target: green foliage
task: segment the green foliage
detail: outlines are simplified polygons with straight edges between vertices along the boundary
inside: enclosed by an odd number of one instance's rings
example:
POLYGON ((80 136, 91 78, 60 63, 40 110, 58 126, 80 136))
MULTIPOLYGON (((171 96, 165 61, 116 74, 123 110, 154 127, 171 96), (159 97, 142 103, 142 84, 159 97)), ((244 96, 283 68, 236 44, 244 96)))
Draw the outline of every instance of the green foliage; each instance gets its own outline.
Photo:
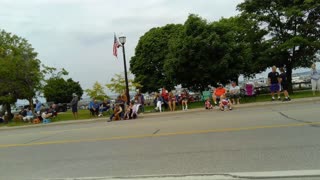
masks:
POLYGON ((104 99, 109 98, 106 94, 104 90, 104 88, 99 82, 95 82, 92 89, 86 89, 85 91, 90 98, 99 100, 103 101, 104 99))
POLYGON ((130 68, 131 72, 135 75, 135 82, 141 83, 143 86, 141 89, 142 92, 151 92, 156 91, 160 88, 164 86, 168 89, 174 88, 175 83, 173 82, 173 78, 164 74, 164 63, 168 55, 169 51, 169 47, 170 43, 175 43, 176 39, 181 31, 183 27, 180 25, 169 24, 165 26, 157 28, 153 28, 146 33, 141 37, 135 50, 135 56, 131 58, 130 64, 130 68))
POLYGON ((246 1, 238 5, 238 9, 242 12, 242 15, 256 21, 261 25, 260 28, 265 28, 269 32, 266 36, 268 39, 264 42, 269 45, 266 51, 265 57, 269 57, 267 61, 259 61, 260 64, 264 63, 269 66, 276 65, 281 66, 285 65, 287 69, 288 79, 291 82, 292 69, 302 67, 309 67, 312 62, 316 60, 315 55, 319 53, 320 45, 320 25, 319 21, 320 17, 320 1, 312 0, 296 0, 286 1, 256 0, 252 1, 246 0, 246 1))
POLYGON ((32 104, 32 99, 35 95, 37 91, 41 88, 41 84, 42 74, 40 70, 40 60, 37 59, 37 54, 27 40, 2 30, 0 32, 0 78, 1 76, 0 85, 0 104, 6 104, 10 108, 8 105, 15 103, 19 99, 28 99, 32 104))
POLYGON ((166 86, 172 88, 174 85, 181 84, 185 87, 196 89, 202 89, 210 84, 214 84, 219 81, 224 82, 231 80, 237 80, 240 75, 251 76, 264 70, 273 65, 282 66, 286 65, 289 82, 291 79, 292 69, 302 67, 309 67, 312 62, 316 61, 316 56, 320 48, 320 25, 319 21, 320 17, 320 1, 310 0, 278 1, 274 0, 247 0, 237 6, 241 13, 241 15, 213 22, 208 22, 204 19, 196 15, 191 14, 183 25, 175 25, 171 24, 161 27, 151 29, 141 37, 136 48, 135 56, 131 60, 131 71, 135 74, 135 79, 143 85, 143 92, 150 91, 157 91, 159 87, 166 86))
POLYGON ((183 27, 182 31, 179 35, 175 42, 170 45, 169 50, 169 54, 168 58, 165 63, 165 67, 166 75, 173 78, 175 82, 181 84, 185 87, 197 89, 202 89, 206 86, 210 84, 215 80, 213 75, 216 68, 215 63, 216 59, 213 58, 214 52, 214 43, 217 37, 215 33, 211 30, 209 25, 208 25, 207 21, 196 15, 191 14, 188 18, 183 27))
POLYGON ((51 79, 52 78, 63 78, 61 77, 69 75, 69 72, 63 68, 60 70, 58 70, 58 69, 54 67, 50 67, 45 65, 42 65, 42 73, 45 75, 49 75, 51 79))
MULTIPOLYGON (((106 87, 113 92, 117 93, 118 94, 123 94, 121 93, 125 92, 126 87, 125 82, 124 74, 115 74, 113 78, 112 78, 110 83, 105 85, 107 86, 106 87)), ((133 78, 130 78, 131 74, 132 73, 128 73, 128 79, 129 91, 131 91, 142 88, 142 85, 141 85, 133 80, 133 78)))
POLYGON ((230 80, 237 80, 240 74, 248 76, 264 70, 267 66, 256 63, 256 59, 260 57, 264 52, 265 44, 261 43, 264 36, 267 32, 259 29, 257 22, 246 18, 242 16, 225 19, 215 22, 210 23, 196 15, 191 14, 183 25, 174 25, 170 24, 163 27, 153 28, 140 38, 139 42, 136 48, 135 56, 131 60, 131 69, 135 76, 135 80, 140 82, 143 86, 143 92, 149 92, 156 91, 161 87, 165 86, 169 90, 178 84, 182 84, 182 86, 197 90, 204 89, 209 85, 213 85, 219 82, 226 82, 230 80))
POLYGON ((217 82, 221 82, 224 83, 230 80, 237 80, 240 74, 251 75, 262 70, 259 66, 254 66, 255 59, 260 54, 254 51, 261 47, 261 39, 264 35, 264 31, 255 31, 257 28, 257 24, 253 21, 249 21, 241 17, 233 17, 215 22, 209 23, 204 19, 196 15, 191 14, 188 18, 184 25, 184 29, 175 43, 169 47, 170 51, 169 57, 165 62, 165 71, 167 76, 174 77, 176 82, 186 87, 198 90, 201 89, 205 89, 209 84, 213 85, 217 82))
POLYGON ((52 102, 50 101, 57 103, 67 103, 71 101, 72 99, 72 94, 75 93, 79 96, 79 98, 83 95, 83 91, 79 83, 74 81, 70 78, 66 80, 60 77, 54 77, 52 78, 51 78, 46 81, 46 85, 44 86, 43 91, 45 97, 47 101, 52 102))

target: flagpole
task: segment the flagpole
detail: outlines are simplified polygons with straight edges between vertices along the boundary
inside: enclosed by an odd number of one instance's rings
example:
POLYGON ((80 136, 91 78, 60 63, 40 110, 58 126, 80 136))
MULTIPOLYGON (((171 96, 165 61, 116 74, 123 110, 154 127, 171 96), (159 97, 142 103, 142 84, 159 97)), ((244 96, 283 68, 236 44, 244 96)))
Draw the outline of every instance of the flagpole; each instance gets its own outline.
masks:
POLYGON ((124 62, 124 66, 125 78, 126 91, 127 101, 128 106, 130 102, 129 86, 128 83, 127 69, 126 62, 125 49, 124 45, 126 41, 126 37, 125 36, 121 36, 120 35, 119 40, 122 45, 123 58, 124 62))
POLYGON ((123 43, 122 47, 123 53, 124 67, 125 77, 126 89, 127 103, 129 106, 130 100, 129 87, 128 83, 127 70, 126 63, 125 48, 123 43))

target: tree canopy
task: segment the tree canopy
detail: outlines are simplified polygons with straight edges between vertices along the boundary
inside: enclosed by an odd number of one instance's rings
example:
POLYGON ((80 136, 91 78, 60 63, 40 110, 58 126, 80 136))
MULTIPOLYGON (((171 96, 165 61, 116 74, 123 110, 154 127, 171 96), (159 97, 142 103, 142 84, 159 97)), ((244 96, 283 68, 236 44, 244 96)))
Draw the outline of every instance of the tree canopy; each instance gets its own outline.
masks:
POLYGON ((99 100, 101 101, 107 98, 108 98, 108 97, 105 92, 104 89, 105 89, 103 85, 102 86, 99 82, 95 82, 92 88, 93 89, 86 89, 85 91, 90 98, 99 100))
POLYGON ((171 88, 176 85, 181 84, 185 87, 196 89, 203 89, 209 85, 213 85, 217 82, 225 83, 231 80, 237 80, 240 75, 251 76, 261 72, 274 65, 281 67, 286 67, 288 79, 291 84, 292 69, 303 67, 309 67, 311 63, 317 61, 316 54, 319 54, 320 42, 320 1, 316 0, 292 0, 288 1, 272 0, 246 0, 237 6, 240 14, 236 16, 228 18, 223 18, 218 21, 209 22, 197 15, 190 14, 184 24, 169 24, 162 27, 152 28, 141 37, 136 48, 135 54, 132 58, 130 63, 132 72, 135 76, 135 81, 140 82, 143 86, 143 92, 157 91, 160 87, 165 86, 171 88))
POLYGON ((27 99, 32 104, 32 100, 40 86, 41 80, 43 76, 40 70, 40 60, 37 59, 37 54, 27 40, 16 35, 14 35, 3 30, 0 30, 0 78, 0 104, 6 105, 8 113, 11 113, 10 108, 10 104, 14 103, 19 99, 27 99))
MULTIPOLYGON (((118 93, 116 94, 121 94, 125 92, 126 88, 125 83, 125 78, 123 73, 119 73, 121 74, 115 74, 113 78, 112 76, 110 83, 106 84, 106 87, 113 92, 118 93)), ((132 91, 137 89, 141 89, 142 87, 143 86, 139 83, 135 82, 133 78, 132 79, 132 75, 129 71, 128 75, 128 79, 129 91, 132 91)))
POLYGON ((173 88, 175 84, 170 76, 165 76, 164 62, 168 55, 169 51, 169 47, 170 43, 176 41, 177 38, 183 27, 182 25, 169 24, 163 27, 153 28, 143 35, 140 39, 135 49, 135 54, 132 58, 130 62, 130 68, 131 72, 135 75, 135 82, 142 84, 141 91, 144 92, 150 92, 155 91, 164 86, 169 89, 173 88))
POLYGON ((309 67, 312 62, 316 61, 315 56, 319 50, 320 46, 320 1, 316 0, 293 0, 287 1, 267 0, 256 0, 252 1, 246 0, 246 1, 238 5, 238 9, 241 11, 242 15, 247 17, 259 23, 261 29, 264 28, 270 33, 266 34, 266 40, 265 42, 269 44, 268 52, 269 60, 259 63, 265 63, 269 66, 275 65, 280 66, 286 66, 289 81, 291 82, 292 69, 302 67, 309 67))
POLYGON ((197 15, 191 14, 183 25, 169 25, 158 28, 153 28, 141 37, 136 50, 136 54, 131 61, 131 68, 136 77, 136 81, 140 81, 144 88, 143 91, 157 91, 160 87, 165 86, 170 90, 174 85, 182 84, 182 86, 197 90, 204 89, 209 85, 213 85, 219 82, 226 82, 230 80, 237 80, 240 74, 249 76, 265 69, 267 67, 255 63, 255 59, 262 54, 261 50, 265 48, 262 39, 266 32, 259 29, 257 23, 240 16, 228 18, 224 18, 216 22, 209 22, 197 15), (150 59, 156 58, 153 56, 160 57, 156 59, 156 64, 150 63, 150 59), (152 46, 152 53, 149 54, 148 47, 152 46), (162 41, 158 41, 159 37, 172 37, 170 38, 163 38, 162 41), (169 26, 173 31, 166 30, 169 26), (145 44, 145 49, 140 47, 145 44), (151 38, 146 41, 146 37, 151 38), (143 77, 145 81, 141 80, 143 77), (146 45, 148 43, 152 45, 146 45), (142 51, 143 53, 137 51, 142 51))
POLYGON ((45 81, 45 84, 43 88, 43 94, 47 101, 57 103, 67 103, 71 101, 72 99, 72 94, 74 93, 78 95, 80 99, 81 98, 83 94, 83 90, 79 82, 75 82, 73 79, 69 78, 66 80, 62 77, 69 74, 68 73, 65 69, 63 69, 59 71, 58 72, 56 68, 49 68, 48 67, 44 69, 46 69, 47 73, 51 74, 51 77, 45 81))

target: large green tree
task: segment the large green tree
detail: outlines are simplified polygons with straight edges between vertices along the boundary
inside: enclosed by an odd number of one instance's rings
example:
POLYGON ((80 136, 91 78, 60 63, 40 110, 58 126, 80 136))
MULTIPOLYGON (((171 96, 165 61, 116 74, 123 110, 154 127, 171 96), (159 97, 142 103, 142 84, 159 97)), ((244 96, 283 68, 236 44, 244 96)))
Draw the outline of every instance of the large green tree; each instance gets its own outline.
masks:
POLYGON ((0 33, 0 78, 0 103, 6 107, 6 111, 11 115, 11 110, 10 105, 14 103, 19 99, 27 99, 31 105, 33 103, 33 99, 36 94, 36 92, 40 89, 41 85, 40 83, 43 76, 40 70, 40 60, 37 59, 37 54, 27 40, 18 36, 12 34, 1 30, 0 33))
POLYGON ((266 68, 265 64, 257 63, 263 61, 256 61, 264 57, 265 49, 267 45, 263 41, 263 37, 268 33, 264 30, 259 29, 258 23, 247 18, 243 16, 234 16, 236 17, 223 18, 216 22, 211 23, 212 30, 217 36, 213 46, 214 46, 214 59, 216 59, 215 66, 217 67, 215 71, 215 77, 217 77, 222 81, 228 81, 230 80, 237 81, 241 74, 245 76, 251 76, 262 71, 266 68))
POLYGON ((51 77, 50 79, 46 80, 46 84, 43 88, 44 97, 45 97, 48 102, 61 103, 69 103, 72 99, 72 94, 75 93, 80 97, 83 95, 83 90, 80 85, 79 82, 75 82, 74 80, 70 78, 66 80, 64 78, 60 77, 51 77))
POLYGON ((186 21, 183 26, 182 32, 179 35, 169 46, 169 54, 167 59, 165 62, 165 72, 167 76, 173 78, 176 83, 188 88, 201 89, 215 81, 214 73, 216 68, 214 61, 217 59, 213 58, 214 54, 214 44, 217 38, 217 36, 210 28, 206 20, 196 15, 191 14, 186 21))
POLYGON ((166 59, 169 52, 169 46, 172 41, 176 41, 176 39, 181 31, 183 26, 179 24, 169 24, 163 27, 152 28, 141 37, 135 50, 135 54, 132 58, 130 62, 130 68, 131 72, 135 75, 135 81, 144 86, 141 88, 142 92, 151 92, 156 91, 161 87, 165 86, 169 89, 173 88, 175 84, 170 77, 165 75, 164 63, 166 59))
MULTIPOLYGON (((268 59, 267 61, 259 62, 261 64, 263 63, 269 66, 276 65, 281 66, 285 66, 287 70, 288 79, 291 85, 292 70, 295 68, 304 67, 309 67, 311 63, 315 61, 315 56, 320 47, 320 0, 246 0, 246 1, 238 5, 238 9, 242 12, 242 15, 260 23, 260 28, 266 29, 269 32, 266 36, 266 43, 269 44, 268 53, 265 54, 268 59)), ((292 89, 290 85, 290 92, 292 89)))
POLYGON ((175 42, 170 45, 170 52, 166 61, 165 62, 165 71, 167 76, 174 78, 174 82, 181 84, 186 87, 198 90, 205 89, 208 85, 212 85, 218 82, 226 83, 231 80, 237 80, 240 74, 243 74, 249 76, 264 69, 254 63, 255 59, 261 54, 256 50, 261 49, 262 45, 261 41, 265 32, 258 29, 256 22, 247 20, 246 18, 240 17, 233 17, 226 19, 224 18, 216 22, 209 23, 204 19, 197 15, 191 14, 186 21, 182 32, 175 42))

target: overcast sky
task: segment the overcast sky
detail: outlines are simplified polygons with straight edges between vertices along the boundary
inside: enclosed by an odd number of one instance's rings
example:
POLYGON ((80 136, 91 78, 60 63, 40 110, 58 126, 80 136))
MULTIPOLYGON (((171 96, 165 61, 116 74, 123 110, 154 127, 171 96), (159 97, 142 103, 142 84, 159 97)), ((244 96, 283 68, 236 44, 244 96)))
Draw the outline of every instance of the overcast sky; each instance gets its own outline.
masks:
MULTIPOLYGON (((65 67, 70 73, 70 77, 77 81, 79 81, 84 89, 91 87, 96 80, 104 84, 109 81, 114 74, 123 72, 123 63, 122 54, 119 54, 119 60, 115 59, 112 54, 113 37, 113 33, 122 34, 127 35, 126 52, 128 61, 134 54, 134 50, 140 37, 151 28, 165 25, 169 23, 184 23, 189 13, 194 13, 211 21, 218 20, 222 17, 229 17, 237 14, 235 6, 243 0, 120 0, 122 1, 114 0, 0 0, 0 28, 18 35, 27 39, 39 54, 38 57, 43 64, 60 68, 65 67)), ((120 49, 118 53, 123 53, 120 49)))

